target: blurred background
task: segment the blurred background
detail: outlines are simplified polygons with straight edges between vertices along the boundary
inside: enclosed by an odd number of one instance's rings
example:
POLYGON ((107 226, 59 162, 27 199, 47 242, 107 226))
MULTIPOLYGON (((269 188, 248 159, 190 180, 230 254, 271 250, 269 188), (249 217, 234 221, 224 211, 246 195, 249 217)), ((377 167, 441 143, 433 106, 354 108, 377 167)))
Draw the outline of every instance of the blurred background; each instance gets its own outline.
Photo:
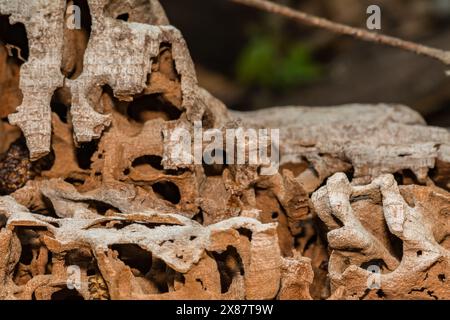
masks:
MULTIPOLYGON (((403 51, 360 41, 296 23, 285 18, 233 3, 228 0, 160 0, 173 24, 181 30, 186 39, 196 66, 200 84, 226 103, 230 109, 251 110, 272 106, 291 105, 324 106, 351 103, 399 103, 408 105, 421 113, 429 124, 450 128, 450 78, 445 75, 446 68, 438 62, 403 51)), ((382 32, 439 48, 450 50, 450 0, 275 0, 279 3, 336 21, 359 27, 366 27, 366 8, 372 4, 380 5, 382 12, 382 32)))

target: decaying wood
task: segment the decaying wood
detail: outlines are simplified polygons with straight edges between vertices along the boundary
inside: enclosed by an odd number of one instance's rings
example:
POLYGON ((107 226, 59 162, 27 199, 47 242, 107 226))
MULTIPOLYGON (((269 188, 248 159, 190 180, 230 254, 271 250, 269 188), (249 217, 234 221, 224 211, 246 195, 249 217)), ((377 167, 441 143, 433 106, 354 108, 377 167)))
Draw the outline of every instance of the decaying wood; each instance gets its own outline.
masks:
POLYGON ((90 30, 70 31, 65 25, 66 1, 0 1, 0 14, 9 16, 10 22, 24 23, 28 35, 29 57, 23 65, 9 59, 0 42, 0 113, 9 118, 0 121, 0 180, 0 299, 53 299, 72 296, 89 299, 297 299, 448 298, 450 151, 450 133, 445 129, 426 126, 420 115, 403 106, 389 105, 353 105, 324 108, 293 107, 275 108, 248 113, 229 112, 223 104, 197 85, 193 64, 181 33, 169 23, 157 0, 88 0, 92 23, 90 30), (198 120, 206 128, 269 128, 280 129, 280 170, 272 176, 261 175, 257 165, 221 165, 179 164, 170 158, 167 132, 177 128, 191 129, 198 120), (367 289, 368 266, 374 264, 382 267, 381 289, 367 289), (68 280, 79 280, 79 285, 68 291, 68 280), (403 251, 399 254, 398 241, 403 241, 403 251), (117 18, 128 13, 128 22, 117 18), (71 277, 78 270, 78 278, 71 277))
MULTIPOLYGON (((234 117, 241 119, 247 127, 280 128, 281 154, 281 164, 289 168, 297 167, 297 180, 310 192, 316 190, 328 176, 340 171, 345 171, 352 174, 356 181, 362 183, 368 182, 373 178, 385 173, 396 173, 403 174, 409 170, 418 182, 424 184, 429 183, 429 170, 435 168, 443 168, 448 166, 450 139, 450 132, 446 129, 427 126, 419 114, 409 108, 398 105, 346 105, 348 106, 316 108, 294 107, 268 109, 249 113, 233 112, 234 117)), ((449 188, 450 176, 443 174, 434 177, 442 187, 449 188)))
POLYGON ((448 238, 450 232, 448 210, 450 199, 448 192, 433 187, 411 186, 398 187, 392 175, 383 175, 373 180, 371 184, 360 186, 351 186, 345 174, 339 173, 330 178, 325 186, 318 190, 313 196, 314 205, 318 215, 330 230, 327 235, 329 245, 332 250, 329 263, 329 274, 332 290, 341 298, 354 299, 448 299, 450 286, 446 279, 449 270, 450 248, 448 238), (374 273, 363 266, 375 266, 380 269, 379 279, 371 279, 374 273), (373 281, 378 281, 378 286, 371 291, 367 284, 373 281))

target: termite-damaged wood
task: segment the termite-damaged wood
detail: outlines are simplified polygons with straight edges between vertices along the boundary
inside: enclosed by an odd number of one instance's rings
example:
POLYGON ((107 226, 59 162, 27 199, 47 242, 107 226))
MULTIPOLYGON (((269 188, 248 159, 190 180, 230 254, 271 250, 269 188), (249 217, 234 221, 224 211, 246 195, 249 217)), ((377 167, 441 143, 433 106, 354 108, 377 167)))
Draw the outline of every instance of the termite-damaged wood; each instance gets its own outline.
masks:
POLYGON ((327 236, 331 253, 329 265, 329 275, 331 282, 331 288, 335 298, 356 299, 449 299, 450 284, 446 281, 450 269, 449 214, 450 194, 436 187, 425 187, 413 185, 399 187, 391 175, 382 175, 373 180, 370 184, 361 186, 351 186, 345 174, 339 173, 329 178, 326 185, 314 193, 313 200, 317 213, 329 230, 327 236))
POLYGON ((404 175, 410 171, 415 182, 422 184, 433 183, 429 180, 430 170, 434 169, 431 175, 433 180, 441 186, 449 190, 450 176, 447 169, 450 162, 450 130, 427 126, 420 115, 407 107, 399 105, 381 105, 349 105, 337 107, 312 108, 302 107, 273 108, 249 113, 232 112, 235 118, 242 119, 244 126, 266 128, 281 128, 281 164, 291 168, 298 167, 296 178, 309 191, 316 190, 328 176, 340 171, 344 171, 352 175, 356 183, 367 183, 373 178, 385 173, 396 173, 404 175))
POLYGON ((86 299, 246 299, 390 298, 408 297, 409 290, 418 298, 448 298, 448 227, 450 168, 450 135, 447 130, 427 126, 418 114, 403 106, 377 105, 354 105, 325 108, 285 107, 247 113, 229 112, 225 105, 197 85, 193 64, 181 33, 169 23, 157 0, 87 0, 92 23, 73 34, 66 24, 66 1, 0 1, 0 14, 8 16, 10 23, 23 23, 28 35, 29 55, 25 63, 10 59, 0 42, 0 152, 0 186, 4 195, 0 199, 0 299, 53 299, 77 296, 86 299), (271 176, 261 175, 258 165, 226 165, 179 164, 167 152, 173 145, 166 133, 179 127, 190 131, 199 121, 205 129, 268 128, 280 129, 280 169, 271 176), (384 260, 382 280, 388 286, 383 294, 364 290, 369 262, 384 260), (402 204, 402 214, 409 219, 405 227, 419 230, 412 236, 392 228, 392 198, 402 204), (410 271, 423 263, 424 269, 407 276, 398 264, 404 258, 410 271), (392 241, 392 234, 406 243, 406 249, 401 257, 392 241), (341 247, 350 245, 364 250, 350 257, 341 247), (420 284, 434 295, 420 294, 413 290, 420 284), (65 290, 68 282, 75 281, 75 290, 65 290), (425 274, 432 276, 427 283, 420 282, 425 274), (395 291, 398 281, 403 281, 400 292, 395 291), (334 236, 345 232, 345 240, 334 236), (40 72, 43 62, 48 72, 40 72), (342 213, 342 206, 353 210, 342 213), (400 185, 397 193, 394 176, 400 185))

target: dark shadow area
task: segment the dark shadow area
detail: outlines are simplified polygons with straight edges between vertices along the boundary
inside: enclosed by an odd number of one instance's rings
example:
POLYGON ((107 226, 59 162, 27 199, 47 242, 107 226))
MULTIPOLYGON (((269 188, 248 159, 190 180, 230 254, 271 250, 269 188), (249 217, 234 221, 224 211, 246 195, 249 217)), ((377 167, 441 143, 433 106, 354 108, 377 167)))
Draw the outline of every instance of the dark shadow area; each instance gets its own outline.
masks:
POLYGON ((152 188, 154 192, 164 200, 171 202, 173 204, 177 204, 179 203, 181 199, 181 195, 179 189, 175 183, 168 181, 161 181, 163 182, 158 182, 152 185, 152 188))

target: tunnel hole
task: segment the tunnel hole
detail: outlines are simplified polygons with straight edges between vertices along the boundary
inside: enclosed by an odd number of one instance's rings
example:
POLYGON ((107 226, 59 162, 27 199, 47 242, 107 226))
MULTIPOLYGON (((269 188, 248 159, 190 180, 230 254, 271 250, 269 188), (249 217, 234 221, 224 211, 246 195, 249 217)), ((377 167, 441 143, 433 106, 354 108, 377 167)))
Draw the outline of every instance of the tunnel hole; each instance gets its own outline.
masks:
MULTIPOLYGON (((131 10, 138 8, 139 10, 139 6, 147 1, 137 0, 128 1, 128 3, 121 3, 115 0, 106 1, 103 11, 104 15, 111 18, 128 22, 130 19, 130 14, 131 10)), ((150 9, 149 7, 144 9, 150 9)))
POLYGON ((144 23, 144 24, 155 25, 155 19, 158 20, 153 14, 146 14, 153 11, 153 6, 152 1, 142 0, 128 0, 125 2, 114 0, 108 0, 104 8, 104 15, 108 17, 129 22, 144 23), (125 15, 128 15, 125 20, 125 15))
POLYGON ((97 269, 91 267, 87 269, 86 274, 88 277, 93 276, 94 276, 98 273, 97 269))
POLYGON ((391 250, 390 250, 394 257, 401 261, 403 257, 403 242, 400 238, 395 235, 391 233, 389 233, 388 238, 388 242, 389 240, 391 250))
POLYGON ((164 174, 169 175, 178 176, 183 174, 189 170, 186 168, 178 168, 176 169, 164 169, 163 172, 164 174))
POLYGON ((113 109, 125 116, 128 116, 126 110, 130 102, 121 100, 115 96, 113 88, 108 84, 103 84, 101 87, 101 94, 98 96, 99 100, 93 102, 94 110, 102 114, 109 114, 113 112, 113 109))
POLYGON ((387 266, 383 259, 373 259, 371 260, 363 263, 359 266, 363 269, 368 270, 369 267, 371 267, 375 266, 380 268, 380 272, 381 271, 387 270, 387 266))
POLYGON ((120 213, 120 210, 112 205, 109 204, 101 201, 95 200, 89 200, 85 202, 88 203, 88 209, 92 210, 96 212, 101 215, 106 215, 107 213, 111 214, 112 213, 120 213))
POLYGON ((216 176, 222 176, 223 172, 227 166, 226 163, 226 153, 224 150, 220 149, 213 149, 210 156, 215 157, 220 154, 222 155, 222 163, 218 163, 206 164, 203 158, 202 159, 202 164, 204 171, 205 175, 209 177, 216 176))
POLYGON ((350 199, 350 203, 353 204, 358 202, 359 201, 374 201, 373 196, 369 195, 355 195, 357 196, 352 195, 350 199))
POLYGON ((410 153, 401 153, 397 155, 402 158, 405 157, 409 157, 413 155, 410 153))
POLYGON ((294 247, 305 256, 307 256, 309 250, 316 244, 321 243, 320 232, 316 224, 313 219, 307 219, 305 220, 298 221, 296 225, 292 230, 296 230, 294 238, 294 247))
POLYGON ((404 169, 402 172, 403 176, 403 184, 409 184, 424 185, 424 183, 421 183, 418 179, 416 175, 412 170, 408 169, 404 169))
MULTIPOLYGON (((125 220, 108 220, 110 221, 105 221, 91 225, 88 229, 103 228, 110 229, 115 228, 113 229, 119 230, 127 227, 134 224, 144 226, 149 229, 154 229, 161 226, 173 226, 173 224, 163 223, 154 223, 146 222, 148 223, 133 221, 134 220, 127 221, 129 220, 123 221, 125 220)), ((168 240, 172 242, 174 241, 172 240, 168 240)))
POLYGON ((69 177, 67 178, 65 178, 64 181, 75 186, 76 187, 82 186, 85 182, 85 180, 79 178, 69 177))
POLYGON ((80 267, 81 268, 87 269, 92 267, 93 255, 90 249, 89 249, 85 247, 81 247, 78 249, 73 249, 66 252, 64 256, 64 260, 65 266, 71 266, 75 265, 80 267))
POLYGON ((252 239, 253 232, 249 229, 245 228, 240 227, 242 228, 237 229, 238 233, 241 235, 246 237, 250 242, 252 239))
POLYGON ((53 264, 53 254, 49 249, 48 251, 48 262, 46 268, 45 274, 52 274, 53 264))
POLYGON ((236 248, 232 246, 228 246, 226 250, 222 253, 212 252, 212 254, 217 263, 219 271, 221 283, 221 293, 227 293, 232 283, 234 277, 238 275, 244 275, 244 269, 242 261, 240 256, 238 253, 236 248))
POLYGON ((74 289, 64 288, 55 292, 51 295, 51 300, 84 300, 84 299, 78 291, 74 289))
POLYGON ((176 169, 164 169, 163 165, 162 164, 162 157, 154 155, 144 155, 146 156, 139 157, 135 159, 132 163, 132 167, 136 168, 137 169, 141 168, 143 169, 148 166, 149 166, 159 171, 161 171, 165 174, 172 175, 179 175, 183 174, 186 170, 182 168, 176 169))
POLYGON ((6 215, 2 214, 0 214, 0 229, 6 226, 7 222, 8 219, 7 219, 6 215))
POLYGON ((347 177, 348 181, 351 181, 349 182, 353 181, 355 172, 353 167, 352 167, 348 170, 347 170, 344 172, 347 177))
POLYGON ((92 141, 85 143, 80 144, 80 145, 76 150, 76 157, 78 164, 81 169, 83 169, 87 170, 91 168, 93 154, 97 151, 98 147, 99 140, 92 140, 92 141))
POLYGON ((424 185, 424 183, 421 183, 418 179, 416 175, 412 170, 408 169, 404 169, 394 173, 394 177, 398 185, 409 185, 413 184, 418 185, 424 185))
POLYGON ((41 158, 36 161, 32 162, 32 168, 35 174, 40 176, 42 172, 51 170, 54 164, 55 160, 55 154, 53 150, 53 148, 48 154, 41 158))
POLYGON ((153 257, 151 253, 134 244, 115 244, 109 247, 118 253, 118 258, 130 268, 134 276, 142 278, 151 283, 156 287, 159 293, 165 293, 169 292, 170 288, 173 288, 175 281, 185 284, 185 279, 183 275, 170 268, 164 261, 156 257, 153 257))
MULTIPOLYGON (((41 199, 40 199, 44 205, 44 207, 43 208, 35 209, 34 210, 36 213, 57 219, 60 218, 56 213, 56 211, 54 208, 53 204, 49 198, 43 195, 41 195, 41 199)), ((32 209, 34 208, 30 208, 28 209, 32 209)))
POLYGON ((337 224, 339 228, 340 228, 344 227, 344 223, 337 217, 335 215, 331 215, 332 220, 337 224))
POLYGON ((382 289, 379 289, 376 291, 376 295, 380 298, 385 298, 386 296, 386 295, 382 289))
POLYGON ((135 159, 132 164, 133 167, 137 167, 145 165, 149 165, 155 169, 158 170, 164 170, 164 168, 161 163, 162 161, 162 157, 154 155, 147 155, 135 159))
POLYGON ((162 94, 156 93, 135 98, 129 105, 127 111, 128 116, 135 121, 140 123, 144 123, 147 121, 155 119, 162 119, 166 121, 176 120, 180 118, 182 112, 172 104, 165 99, 162 94))
POLYGON ((429 171, 429 175, 434 183, 438 186, 448 191, 450 191, 450 163, 448 162, 443 161, 439 159, 436 159, 435 167, 433 168, 429 171))
POLYGON ((203 290, 206 291, 207 289, 204 284, 202 280, 203 279, 197 278, 194 280, 199 283, 203 290))
POLYGON ((116 18, 116 19, 121 20, 127 22, 129 19, 129 13, 122 13, 124 14, 119 14, 116 18))
POLYGON ((57 91, 56 93, 56 90, 51 99, 51 105, 50 103, 51 111, 57 115, 62 122, 66 124, 68 123, 69 107, 59 101, 57 91))
POLYGON ((204 221, 203 210, 200 208, 198 213, 194 215, 192 219, 199 223, 199 224, 203 225, 204 221))
POLYGON ((184 275, 176 271, 171 268, 162 260, 158 258, 154 258, 150 272, 147 275, 147 279, 157 286, 157 290, 158 288, 159 293, 167 293, 174 285, 175 281, 179 282, 183 284, 185 283, 185 279, 184 275))
POLYGON ((140 123, 155 119, 162 119, 166 121, 176 120, 180 118, 183 112, 180 110, 182 105, 182 92, 180 78, 177 72, 174 60, 172 54, 172 47, 170 43, 161 43, 160 47, 159 54, 156 58, 152 58, 152 70, 147 77, 147 86, 142 95, 135 97, 134 101, 129 104, 127 113, 130 118, 140 123))
POLYGON ((21 255, 19 261, 21 263, 25 265, 30 265, 33 259, 32 246, 29 244, 23 244, 22 247, 21 255))
POLYGON ((305 252, 310 248, 316 243, 317 243, 318 239, 318 234, 316 233, 309 237, 309 238, 306 242, 304 246, 303 252, 305 252))
MULTIPOLYGON (((184 174, 187 170, 186 168, 168 169, 164 169, 162 162, 162 157, 155 155, 147 155, 136 158, 132 163, 132 167, 140 172, 145 174, 150 167, 161 172, 168 175, 178 176, 184 174)), ((129 175, 130 173, 129 167, 124 170, 124 175, 129 175)))
MULTIPOLYGON (((160 45, 159 54, 157 58, 153 60, 152 71, 156 71, 164 75, 168 79, 172 81, 179 81, 181 78, 177 72, 175 62, 173 58, 172 51, 172 44, 169 42, 162 42, 160 45)), ((181 90, 181 86, 179 86, 178 90, 181 90)))
POLYGON ((152 188, 155 194, 159 195, 163 200, 167 200, 173 204, 177 204, 179 203, 181 199, 181 195, 179 189, 176 184, 173 183, 169 181, 161 181, 163 182, 158 182, 152 185, 152 188))
POLYGON ((395 172, 394 174, 394 178, 397 184, 399 185, 403 185, 403 176, 401 172, 395 172))
POLYGON ((51 255, 48 250, 44 247, 40 239, 43 234, 48 234, 48 229, 45 227, 33 227, 33 229, 29 229, 25 227, 16 227, 16 234, 20 242, 21 249, 18 263, 15 265, 13 273, 13 280, 16 285, 24 285, 35 276, 38 275, 48 274, 48 269, 51 268, 52 261, 51 260, 51 255), (47 262, 43 269, 37 268, 39 263, 38 259, 42 258, 39 254, 47 254, 47 262))
POLYGON ((168 281, 168 287, 173 288, 175 283, 175 281, 184 285, 186 281, 185 276, 181 273, 176 271, 169 267, 167 267, 168 271, 168 276, 169 274, 168 281))
POLYGON ((17 107, 23 103, 23 95, 20 86, 20 74, 23 63, 29 59, 29 47, 27 35, 25 27, 22 23, 11 24, 9 20, 10 15, 0 15, 0 102, 0 118, 7 123, 9 123, 7 116, 15 112, 17 107))
POLYGON ((27 34, 25 26, 21 23, 11 24, 9 20, 10 15, 0 15, 0 42, 6 46, 8 50, 8 56, 16 63, 20 65, 27 61, 29 57, 29 47, 27 34))
POLYGON ((208 109, 206 109, 202 117, 202 121, 201 119, 203 129, 210 129, 214 127, 214 116, 210 110, 208 109))
POLYGON ((133 222, 131 221, 125 221, 111 220, 107 220, 109 221, 105 221, 98 223, 96 223, 88 227, 90 228, 87 229, 114 229, 119 230, 124 228, 128 226, 133 224, 133 222))
POLYGON ((63 63, 61 66, 61 72, 66 77, 73 80, 77 78, 83 71, 85 52, 91 35, 92 27, 92 18, 88 2, 85 0, 68 0, 66 4, 64 31, 63 63))
POLYGON ((138 270, 141 276, 145 276, 150 270, 152 266, 152 254, 139 246, 135 244, 113 244, 110 248, 118 253, 118 258, 128 266, 132 269, 138 270))

